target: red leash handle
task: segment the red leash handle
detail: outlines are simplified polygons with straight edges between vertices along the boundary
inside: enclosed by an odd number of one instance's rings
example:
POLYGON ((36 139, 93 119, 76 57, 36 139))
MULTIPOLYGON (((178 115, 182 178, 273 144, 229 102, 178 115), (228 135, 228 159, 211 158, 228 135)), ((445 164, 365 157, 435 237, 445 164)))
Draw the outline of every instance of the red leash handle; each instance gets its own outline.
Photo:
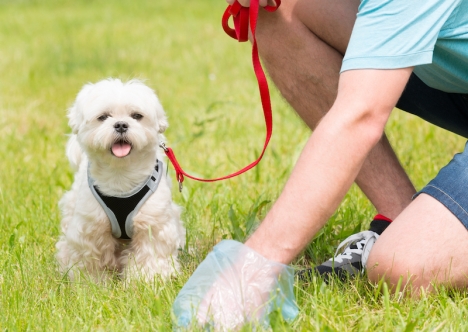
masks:
POLYGON ((242 7, 237 0, 233 5, 229 5, 226 9, 223 16, 222 21, 222 26, 224 30, 228 35, 234 39, 238 40, 240 42, 244 42, 248 40, 249 14, 249 7, 242 7), (234 23, 235 28, 233 30, 229 25, 229 19, 232 15, 234 23))
MULTIPOLYGON (((180 191, 182 190, 182 184, 185 177, 204 182, 211 182, 218 181, 234 177, 247 171, 254 167, 259 163, 263 156, 271 138, 273 125, 271 104, 269 90, 267 80, 260 61, 255 34, 259 9, 259 0, 251 0, 250 7, 244 7, 237 1, 232 5, 228 6, 222 18, 222 25, 225 32, 231 37, 241 42, 248 41, 248 30, 250 25, 252 37, 252 62, 259 88, 260 96, 264 114, 266 129, 266 136, 263 149, 259 157, 255 161, 238 171, 222 177, 211 179, 204 179, 195 177, 188 174, 184 171, 177 160, 173 150, 161 143, 161 146, 174 167, 180 191), (229 25, 229 19, 232 15, 235 27, 233 30, 229 25)), ((267 6, 263 8, 270 12, 276 11, 281 4, 281 0, 276 0, 276 6, 267 6)))
MULTIPOLYGON (((249 7, 243 7, 237 0, 231 5, 229 5, 226 9, 222 18, 222 26, 224 30, 228 35, 234 39, 238 40, 240 42, 244 42, 248 40, 249 14, 249 7), (229 25, 229 19, 232 15, 234 23, 235 28, 233 30, 229 25)), ((263 8, 269 12, 275 12, 281 4, 281 0, 276 0, 276 6, 267 6, 263 8)), ((252 1, 250 8, 257 7, 256 10, 255 25, 252 29, 252 35, 255 40, 255 34, 256 22, 258 15, 258 6, 252 1)))

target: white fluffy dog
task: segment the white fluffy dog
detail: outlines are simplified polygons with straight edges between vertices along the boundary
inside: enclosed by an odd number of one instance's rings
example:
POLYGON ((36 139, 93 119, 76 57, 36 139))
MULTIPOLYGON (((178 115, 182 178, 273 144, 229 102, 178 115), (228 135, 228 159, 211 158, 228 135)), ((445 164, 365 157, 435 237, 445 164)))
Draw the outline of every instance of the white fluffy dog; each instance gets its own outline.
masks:
POLYGON ((117 274, 126 280, 136 278, 151 281, 156 274, 166 278, 175 273, 179 267, 177 257, 178 249, 185 245, 185 230, 180 219, 180 208, 172 200, 169 180, 164 173, 159 143, 164 139, 162 134, 168 126, 166 115, 155 93, 140 81, 134 80, 124 83, 117 79, 107 79, 94 84, 87 84, 82 88, 68 114, 72 134, 67 145, 67 156, 76 173, 72 187, 59 202, 62 214, 61 228, 63 233, 56 245, 57 255, 61 271, 76 279, 78 271, 89 273, 95 280, 104 280, 117 274))

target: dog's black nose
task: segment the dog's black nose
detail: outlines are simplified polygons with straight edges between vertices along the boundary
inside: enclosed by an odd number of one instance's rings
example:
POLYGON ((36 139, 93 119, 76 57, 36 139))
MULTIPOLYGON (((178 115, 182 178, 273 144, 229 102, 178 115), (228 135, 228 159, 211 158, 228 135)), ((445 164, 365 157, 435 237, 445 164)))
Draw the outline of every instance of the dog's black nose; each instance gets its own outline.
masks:
POLYGON ((128 123, 123 121, 119 121, 114 124, 114 126, 115 130, 120 133, 123 133, 127 131, 128 129, 128 123))

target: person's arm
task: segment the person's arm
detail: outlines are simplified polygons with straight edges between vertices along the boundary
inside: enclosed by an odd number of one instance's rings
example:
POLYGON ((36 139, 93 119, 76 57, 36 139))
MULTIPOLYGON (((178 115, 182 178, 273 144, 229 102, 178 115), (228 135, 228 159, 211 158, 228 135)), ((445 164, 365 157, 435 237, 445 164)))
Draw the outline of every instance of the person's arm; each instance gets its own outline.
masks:
POLYGON ((208 323, 215 327, 231 329, 240 327, 247 322, 257 321, 262 324, 268 321, 268 313, 280 308, 284 318, 293 319, 297 314, 293 290, 294 274, 287 265, 305 247, 336 209, 353 182, 366 156, 380 138, 388 118, 406 84, 412 68, 393 70, 358 70, 346 72, 341 75, 337 100, 329 112, 315 130, 305 147, 281 195, 260 226, 244 245, 234 241, 221 241, 199 266, 180 292, 173 305, 177 326, 187 327, 195 321, 202 325, 208 323))
POLYGON ((384 128, 390 114, 397 102, 412 72, 412 68, 390 70, 353 70, 342 73, 340 77, 337 100, 318 126, 307 143, 293 171, 280 196, 260 226, 245 244, 270 260, 288 264, 299 254, 335 211, 352 184, 367 155, 383 134, 384 128))

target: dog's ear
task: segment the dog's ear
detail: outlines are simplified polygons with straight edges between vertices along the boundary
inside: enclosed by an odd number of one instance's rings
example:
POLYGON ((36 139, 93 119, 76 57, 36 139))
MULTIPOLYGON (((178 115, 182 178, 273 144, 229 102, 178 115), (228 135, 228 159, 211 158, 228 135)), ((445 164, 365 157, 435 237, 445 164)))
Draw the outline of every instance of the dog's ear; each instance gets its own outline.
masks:
POLYGON ((76 99, 73 105, 69 108, 68 113, 69 122, 68 123, 72 130, 72 134, 77 134, 79 130, 80 126, 84 121, 82 108, 85 107, 85 100, 90 91, 94 84, 89 83, 84 85, 78 94, 76 99))
POLYGON ((71 129, 72 129, 72 133, 76 135, 78 132, 80 123, 82 122, 82 116, 80 116, 78 111, 77 108, 76 101, 75 103, 68 111, 69 122, 68 123, 71 129))
POLYGON ((162 107, 158 107, 157 109, 158 125, 159 127, 158 132, 160 133, 164 133, 166 129, 167 129, 169 125, 168 122, 167 117, 162 107))
POLYGON ((162 105, 159 99, 154 91, 152 89, 154 99, 152 101, 153 107, 155 108, 157 119, 158 129, 158 133, 163 134, 169 125, 166 114, 162 105))

